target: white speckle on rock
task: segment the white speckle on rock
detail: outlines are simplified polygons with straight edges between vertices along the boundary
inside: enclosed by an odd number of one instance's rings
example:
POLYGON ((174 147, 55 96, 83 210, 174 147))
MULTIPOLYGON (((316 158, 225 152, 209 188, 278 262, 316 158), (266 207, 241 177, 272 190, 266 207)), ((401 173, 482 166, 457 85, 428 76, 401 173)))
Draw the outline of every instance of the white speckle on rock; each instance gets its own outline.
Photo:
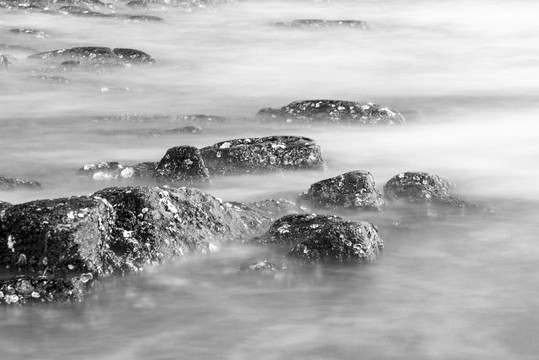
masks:
POLYGON ((6 295, 4 298, 4 300, 7 304, 16 303, 19 301, 19 296, 17 295, 6 295))
POLYGON ((9 249, 13 252, 15 252, 14 246, 15 242, 12 235, 9 235, 7 241, 7 245, 9 249))
POLYGON ((120 174, 122 178, 131 178, 135 173, 135 172, 134 168, 130 167, 126 167, 126 168, 122 170, 120 174))
POLYGON ((287 230, 290 228, 290 224, 284 224, 278 228, 277 231, 281 234, 289 233, 291 231, 287 230))
POLYGON ((68 219, 72 220, 76 217, 75 216, 73 211, 71 211, 68 213, 67 214, 68 219))
POLYGON ((229 142, 225 142, 219 147, 222 149, 227 149, 231 147, 231 143, 229 142))
POLYGON ((69 270, 71 270, 75 269, 75 266, 72 264, 68 264, 67 266, 69 270))
POLYGON ((82 168, 86 171, 95 169, 95 165, 93 164, 88 164, 86 165, 82 168))
POLYGON ((31 297, 34 298, 40 298, 40 294, 38 292, 34 291, 31 293, 31 297))
POLYGON ((212 253, 218 252, 220 251, 220 247, 214 244, 211 244, 211 242, 208 246, 209 251, 212 253))

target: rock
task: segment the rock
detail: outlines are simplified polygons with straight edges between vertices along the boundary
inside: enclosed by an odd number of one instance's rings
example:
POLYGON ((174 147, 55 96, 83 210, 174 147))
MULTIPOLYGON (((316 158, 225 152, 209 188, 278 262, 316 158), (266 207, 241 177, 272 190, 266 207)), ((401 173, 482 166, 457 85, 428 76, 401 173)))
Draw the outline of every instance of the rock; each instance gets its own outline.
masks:
POLYGON ((0 176, 0 191, 3 190, 27 189, 36 189, 41 188, 41 183, 33 180, 23 180, 15 178, 9 178, 0 176))
POLYGON ((23 305, 35 303, 58 302, 80 302, 91 287, 94 278, 91 274, 80 274, 82 275, 70 278, 55 278, 44 276, 28 276, 26 275, 0 280, 0 304, 13 305, 23 305))
POLYGON ((245 223, 238 213, 215 198, 197 189, 191 188, 127 187, 123 188, 108 188, 93 194, 109 201, 114 208, 116 215, 112 240, 110 248, 120 260, 115 268, 120 268, 121 274, 136 271, 153 263, 160 263, 169 259, 178 258, 190 253, 205 253, 217 250, 222 243, 245 239, 265 230, 245 223))
POLYGON ((353 20, 333 20, 311 19, 298 19, 290 22, 282 23, 276 23, 277 26, 280 26, 294 28, 306 28, 325 29, 335 27, 358 28, 356 29, 366 30, 371 29, 365 21, 353 20))
POLYGON ((225 123, 229 122, 229 119, 225 117, 221 116, 210 115, 204 114, 196 114, 192 115, 182 115, 175 117, 175 121, 179 121, 191 123, 203 123, 208 125, 210 124, 221 123, 225 123))
POLYGON ((132 178, 136 171, 133 167, 121 165, 120 163, 116 162, 102 162, 97 164, 88 164, 78 170, 79 175, 91 177, 94 180, 112 180, 132 178))
POLYGON ((159 163, 157 162, 142 162, 144 163, 135 164, 137 165, 133 166, 134 171, 133 178, 136 179, 154 179, 155 175, 155 171, 159 163))
POLYGON ((51 37, 45 32, 40 30, 32 29, 20 28, 16 28, 10 30, 11 33, 40 38, 46 38, 51 37))
POLYGON ((146 0, 133 0, 126 3, 126 6, 134 8, 147 8, 148 6, 148 4, 146 0))
POLYGON ((294 102, 279 109, 266 108, 259 111, 256 116, 258 120, 267 121, 276 121, 290 123, 322 123, 345 124, 382 124, 387 125, 400 124, 405 122, 404 117, 397 111, 371 103, 361 103, 349 101, 331 100, 303 100, 294 102))
POLYGON ((196 147, 190 146, 178 146, 168 150, 157 166, 155 173, 156 179, 162 182, 169 183, 180 183, 188 185, 201 184, 209 183, 209 173, 202 158, 200 151, 196 147))
POLYGON ((0 212, 0 266, 17 269, 25 273, 36 272, 58 276, 79 275, 83 273, 91 273, 95 275, 103 275, 113 271, 114 262, 114 255, 110 251, 108 245, 110 241, 110 226, 114 223, 115 215, 113 210, 109 203, 97 197, 80 196, 76 197, 33 201, 8 207, 0 212))
POLYGON ((113 14, 108 14, 97 11, 94 11, 85 7, 80 6, 66 5, 68 6, 63 6, 58 9, 58 13, 59 12, 66 15, 70 15, 84 17, 96 17, 109 18, 113 18, 116 16, 113 14))
POLYGON ((196 135, 200 134, 204 134, 205 132, 202 128, 195 126, 186 126, 179 128, 175 128, 163 130, 152 130, 143 132, 143 134, 154 136, 165 135, 170 135, 191 134, 196 135))
POLYGON ((331 216, 311 214, 310 215, 300 214, 298 215, 287 215, 274 222, 268 231, 262 236, 253 238, 250 242, 261 245, 279 245, 294 246, 287 253, 287 257, 297 258, 310 262, 360 260, 375 260, 383 248, 383 242, 378 235, 378 229, 370 223, 362 221, 348 221, 336 216, 331 216))
POLYGON ((35 59, 68 59, 83 60, 112 65, 117 64, 150 64, 156 61, 149 55, 139 50, 120 48, 113 49, 105 47, 74 47, 76 48, 54 50, 31 55, 28 57, 35 59))
POLYGON ((13 205, 9 203, 4 201, 0 201, 0 211, 1 211, 6 208, 10 206, 11 206, 13 205))
POLYGON ((376 187, 374 178, 370 172, 362 170, 357 170, 349 172, 327 179, 312 184, 307 192, 301 194, 297 201, 299 205, 314 209, 339 210, 372 210, 379 211, 385 204, 381 194, 376 187))
POLYGON ((119 14, 115 16, 115 17, 120 19, 133 21, 134 22, 160 22, 164 21, 164 19, 160 17, 149 15, 127 15, 119 14))
POLYGON ((256 228, 263 229, 264 231, 268 229, 272 223, 272 219, 269 213, 263 210, 249 204, 238 202, 231 201, 224 203, 224 205, 236 212, 241 218, 243 223, 247 224, 251 228, 256 228))
POLYGON ((247 138, 224 141, 200 150, 205 163, 209 170, 210 175, 256 174, 297 170, 325 170, 326 166, 321 154, 321 149, 312 139, 294 136, 269 136, 258 138, 247 138))
POLYGON ((258 210, 263 212, 272 219, 274 220, 285 215, 296 214, 302 211, 295 203, 286 199, 280 198, 282 199, 270 199, 253 202, 246 204, 250 207, 258 210))
POLYGON ((11 62, 9 60, 8 56, 4 55, 5 54, 0 53, 0 70, 2 70, 8 68, 8 67, 11 62))

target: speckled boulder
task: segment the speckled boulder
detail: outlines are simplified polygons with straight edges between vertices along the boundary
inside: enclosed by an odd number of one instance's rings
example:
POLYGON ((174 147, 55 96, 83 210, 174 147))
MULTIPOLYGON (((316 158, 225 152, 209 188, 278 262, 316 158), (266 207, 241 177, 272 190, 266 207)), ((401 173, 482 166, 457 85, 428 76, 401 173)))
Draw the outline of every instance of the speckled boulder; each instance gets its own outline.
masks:
POLYGON ((356 170, 314 183, 310 187, 308 191, 300 195, 297 202, 302 206, 314 209, 341 210, 380 210, 385 204, 383 197, 376 187, 374 178, 370 172, 362 170, 356 170))
POLYGON ((134 176, 135 170, 133 167, 121 165, 120 163, 116 162, 102 162, 97 164, 88 164, 78 170, 78 174, 82 176, 86 176, 90 177, 95 180, 110 180, 125 179, 130 178, 134 176))
POLYGON ((455 187, 455 185, 444 179, 438 176, 423 172, 405 172, 394 176, 384 185, 384 194, 388 200, 397 200, 401 199, 413 202, 432 202, 433 200, 449 196, 449 191, 455 187))
POLYGON ((36 189, 41 188, 41 183, 33 180, 25 180, 14 178, 8 178, 0 175, 0 191, 5 190, 29 189, 36 189))
POLYGON ((274 121, 290 123, 322 123, 345 124, 374 124, 391 125, 405 123, 404 117, 397 111, 371 103, 361 103, 349 101, 331 100, 303 100, 294 102, 279 109, 266 108, 259 111, 256 116, 258 120, 267 121, 274 121))
POLYGON ((297 258, 310 262, 360 260, 375 260, 383 247, 383 242, 379 236, 377 228, 372 224, 361 221, 347 221, 337 216, 331 216, 311 214, 310 215, 301 214, 297 215, 287 215, 274 222, 268 231, 262 236, 253 238, 250 242, 257 244, 294 246, 287 254, 288 257, 297 258))
POLYGON ((312 139, 294 136, 270 136, 258 138, 247 138, 224 141, 200 150, 205 163, 211 175, 259 174, 264 173, 297 170, 325 170, 326 166, 322 156, 320 147, 312 139))
POLYGON ((155 176, 158 181, 166 183, 177 183, 187 185, 200 185, 209 183, 209 173, 206 167, 199 150, 195 147, 191 146, 178 146, 168 150, 157 166, 155 172, 155 176))
POLYGON ((112 241, 110 247, 119 259, 118 266, 122 274, 137 271, 150 264, 155 264, 191 253, 204 253, 217 249, 220 243, 243 239, 265 231, 256 224, 246 223, 238 213, 214 197, 194 188, 126 187, 121 188, 107 188, 94 194, 105 199, 112 204, 116 214, 112 241))
POLYGON ((369 25, 365 21, 355 20, 334 20, 312 19, 300 19, 289 22, 284 22, 276 23, 277 26, 295 28, 303 28, 324 29, 337 27, 342 28, 353 28, 362 30, 366 30, 370 29, 369 25))
POLYGON ((83 273, 90 273, 98 275, 103 275, 112 271, 114 255, 110 253, 108 245, 110 238, 110 225, 115 221, 115 214, 109 203, 97 197, 87 196, 44 200, 39 200, 7 207, 0 212, 0 266, 19 270, 24 273, 36 272, 57 276, 71 276, 83 273))
POLYGON ((55 278, 44 276, 28 276, 26 275, 0 280, 0 305, 22 305, 43 303, 56 302, 80 302, 90 289, 93 281, 92 274, 81 274, 83 275, 70 278, 55 278))

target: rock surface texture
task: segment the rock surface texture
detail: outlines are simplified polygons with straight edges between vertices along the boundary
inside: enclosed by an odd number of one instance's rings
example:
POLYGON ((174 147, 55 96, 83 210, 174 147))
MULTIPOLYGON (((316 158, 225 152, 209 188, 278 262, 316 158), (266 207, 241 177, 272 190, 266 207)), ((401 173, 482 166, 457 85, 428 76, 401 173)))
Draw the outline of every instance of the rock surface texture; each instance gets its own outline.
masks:
POLYGON ((374 178, 370 172, 362 170, 356 170, 339 175, 328 179, 322 180, 311 185, 308 191, 300 195, 298 199, 298 204, 314 209, 341 210, 380 210, 385 204, 383 197, 376 187, 374 178))
POLYGON ((256 174, 297 170, 325 170, 326 166, 322 156, 320 147, 312 139, 294 136, 269 136, 270 137, 236 139, 220 142, 214 145, 206 147, 200 150, 205 163, 211 175, 223 175, 256 174))
POLYGON ((202 158, 200 151, 196 147, 190 146, 178 146, 168 150, 157 166, 155 172, 155 176, 158 181, 169 183, 178 183, 186 185, 199 185, 209 183, 209 173, 202 158))
POLYGON ((257 114, 258 119, 264 121, 277 121, 289 123, 322 123, 345 124, 376 124, 391 125, 405 123, 404 117, 397 111, 371 103, 361 103, 349 101, 333 100, 303 100, 294 102, 279 109, 267 108, 260 110, 257 114))

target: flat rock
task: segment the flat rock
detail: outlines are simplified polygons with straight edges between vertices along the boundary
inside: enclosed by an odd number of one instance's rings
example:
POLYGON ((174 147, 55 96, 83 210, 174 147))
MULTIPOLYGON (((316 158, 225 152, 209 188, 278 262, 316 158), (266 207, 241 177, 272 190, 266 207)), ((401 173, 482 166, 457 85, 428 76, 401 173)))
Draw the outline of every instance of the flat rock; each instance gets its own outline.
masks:
POLYGON ((114 63, 125 64, 150 64, 156 62, 150 55, 139 50, 123 48, 112 49, 107 47, 76 47, 74 48, 53 50, 30 55, 29 58, 36 59, 60 59, 65 61, 70 59, 91 61, 105 64, 110 63, 112 66, 114 63))
POLYGON ((28 180, 13 178, 8 178, 0 175, 0 191, 5 190, 9 190, 32 189, 37 189, 41 188, 41 183, 33 180, 28 180))
POLYGON ((299 205, 314 209, 339 210, 373 210, 378 211, 386 204, 382 195, 376 187, 374 178, 370 172, 363 170, 356 170, 317 182, 311 185, 307 192, 300 195, 297 201, 299 205))
POLYGON ((155 172, 155 177, 158 181, 166 183, 178 183, 186 185, 199 185, 209 183, 209 173, 200 152, 196 147, 190 146, 178 146, 168 150, 157 166, 155 172))
POLYGON ((391 125, 405 123, 405 118, 398 112, 382 106, 371 103, 362 103, 350 101, 332 100, 302 100, 294 102, 279 109, 267 108, 261 110, 256 114, 257 119, 264 121, 274 121, 290 123, 320 123, 343 124, 372 124, 391 125))
POLYGON ((363 30, 369 30, 370 28, 368 24, 364 21, 356 20, 334 20, 312 19, 300 19, 289 22, 284 22, 276 23, 275 25, 283 27, 296 28, 306 28, 321 29, 336 28, 334 27, 343 28, 353 28, 363 30))
POLYGON ((83 275, 70 278, 56 278, 45 276, 30 276, 26 275, 0 280, 0 305, 4 304, 9 305, 21 305, 45 303, 56 302, 80 302, 91 287, 93 276, 90 274, 83 274, 83 275))
POLYGON ((258 138, 247 138, 224 141, 200 150, 205 163, 211 175, 256 174, 297 170, 325 170, 326 166, 322 156, 320 147, 312 139, 295 136, 270 136, 258 138))

